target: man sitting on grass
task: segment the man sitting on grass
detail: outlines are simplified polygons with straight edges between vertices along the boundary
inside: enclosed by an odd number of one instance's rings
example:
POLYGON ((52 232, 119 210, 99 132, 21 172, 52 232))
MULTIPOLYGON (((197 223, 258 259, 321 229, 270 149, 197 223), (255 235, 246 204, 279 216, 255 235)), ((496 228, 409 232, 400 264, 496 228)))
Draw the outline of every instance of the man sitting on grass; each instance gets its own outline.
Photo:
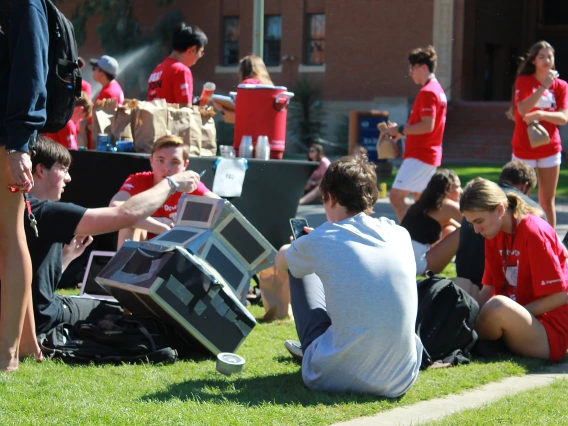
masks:
POLYGON ((423 345, 414 332, 417 309, 416 269, 410 237, 407 231, 387 218, 376 219, 369 216, 378 197, 374 167, 362 156, 342 158, 329 166, 320 184, 321 193, 328 222, 314 230, 304 228, 308 234, 281 248, 276 257, 276 266, 283 270, 289 270, 291 301, 296 327, 303 351, 302 373, 305 384, 313 390, 359 392, 388 397, 397 397, 407 392, 417 378, 422 356, 423 345))
MULTIPOLYGON (((170 176, 183 172, 189 166, 189 148, 179 136, 164 136, 156 141, 153 146, 150 158, 152 172, 142 172, 130 175, 112 199, 109 206, 113 207, 119 206, 136 194, 151 188, 170 176)), ((132 227, 119 230, 117 249, 121 247, 125 240, 141 241, 149 239, 170 229, 174 225, 177 214, 177 206, 182 193, 177 192, 167 199, 165 203, 153 212, 148 217, 141 220, 132 227)), ((203 183, 199 182, 198 187, 190 194, 214 198, 220 198, 209 190, 203 183)))
POLYGON ((183 172, 166 179, 149 189, 133 197, 120 206, 89 209, 70 203, 58 202, 65 187, 71 180, 69 173, 71 157, 67 149, 48 138, 40 137, 37 142, 36 153, 32 159, 34 178, 34 186, 30 193, 31 210, 37 221, 38 235, 26 223, 26 235, 32 262, 33 272, 32 286, 33 308, 29 305, 26 317, 27 327, 32 327, 34 316, 37 333, 44 333, 64 322, 73 324, 80 320, 95 321, 108 313, 117 313, 121 311, 120 307, 109 302, 92 299, 60 296, 55 293, 65 265, 72 259, 63 259, 63 246, 73 241, 73 256, 78 257, 92 240, 89 236, 112 232, 125 228, 131 227, 157 209, 175 192, 193 192, 200 183, 199 175, 192 171, 183 172))

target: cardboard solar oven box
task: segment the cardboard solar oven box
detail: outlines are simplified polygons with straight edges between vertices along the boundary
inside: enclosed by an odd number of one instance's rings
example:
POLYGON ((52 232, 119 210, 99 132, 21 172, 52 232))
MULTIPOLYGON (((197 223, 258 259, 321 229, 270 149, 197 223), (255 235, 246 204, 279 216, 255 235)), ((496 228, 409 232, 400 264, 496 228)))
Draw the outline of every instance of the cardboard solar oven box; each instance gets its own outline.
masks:
POLYGON ((127 241, 101 272, 96 281, 103 286, 127 309, 133 313, 158 317, 168 324, 179 329, 188 341, 201 345, 215 355, 221 352, 235 352, 256 324, 255 320, 235 296, 230 287, 211 265, 181 247, 154 245, 146 242, 142 243, 127 241))
POLYGON ((276 250, 264 237, 229 201, 222 199, 214 199, 198 196, 184 195, 180 199, 176 221, 176 225, 170 230, 152 239, 149 243, 165 247, 182 246, 195 255, 210 264, 229 285, 238 299, 244 302, 247 294, 252 276, 274 264, 276 254, 276 250))

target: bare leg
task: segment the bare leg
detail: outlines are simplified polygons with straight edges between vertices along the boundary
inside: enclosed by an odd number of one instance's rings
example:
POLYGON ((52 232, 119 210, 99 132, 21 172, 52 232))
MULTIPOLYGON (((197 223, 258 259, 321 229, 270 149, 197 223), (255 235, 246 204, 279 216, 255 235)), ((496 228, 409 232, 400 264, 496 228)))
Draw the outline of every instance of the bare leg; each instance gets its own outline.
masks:
POLYGON ((402 220, 407 211, 409 206, 407 205, 405 200, 406 196, 411 192, 409 191, 392 188, 390 192, 389 197, 390 202, 394 210, 398 221, 400 224, 402 220))
POLYGON ((30 297, 27 305, 19 348, 19 358, 22 359, 28 356, 32 356, 39 362, 43 361, 42 353, 37 340, 33 307, 33 302, 32 297, 30 297))
POLYGON ((539 203, 542 207, 549 223, 554 228, 556 225, 556 215, 554 203, 556 190, 559 178, 560 166, 556 166, 549 168, 537 168, 538 176, 538 195, 539 203))
POLYGON ((427 265, 426 269, 431 271, 434 273, 439 273, 446 267, 456 253, 459 245, 459 228, 445 238, 441 240, 435 245, 430 248, 426 254, 427 265))
POLYGON ((147 231, 137 228, 127 228, 120 230, 118 234, 117 249, 118 250, 120 249, 126 240, 139 241, 143 241, 147 240, 147 231))
POLYGON ((2 259, 2 266, 0 280, 2 282, 0 308, 0 370, 11 371, 18 369, 18 348, 24 320, 25 309, 31 296, 32 267, 24 229, 24 204, 21 193, 12 194, 7 189, 7 185, 13 183, 7 160, 7 155, 5 149, 0 149, 0 255, 2 259))
POLYGON ((310 203, 314 201, 320 197, 320 191, 319 186, 316 186, 302 197, 299 202, 300 205, 304 205, 310 203))
POLYGON ((546 332, 544 326, 522 306, 507 297, 498 295, 490 299, 482 308, 477 320, 476 327, 480 340, 496 340, 502 337, 510 350, 520 355, 548 360, 550 356, 550 349, 546 332))

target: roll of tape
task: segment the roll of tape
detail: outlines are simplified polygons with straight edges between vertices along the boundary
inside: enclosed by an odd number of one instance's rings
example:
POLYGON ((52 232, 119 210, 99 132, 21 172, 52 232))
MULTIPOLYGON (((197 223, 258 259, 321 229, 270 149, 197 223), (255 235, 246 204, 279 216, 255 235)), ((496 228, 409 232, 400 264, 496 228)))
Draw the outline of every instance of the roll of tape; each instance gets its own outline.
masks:
POLYGON ((246 362, 244 358, 238 355, 231 353, 220 353, 217 355, 216 370, 220 373, 229 376, 229 375, 242 372, 245 362, 246 362))

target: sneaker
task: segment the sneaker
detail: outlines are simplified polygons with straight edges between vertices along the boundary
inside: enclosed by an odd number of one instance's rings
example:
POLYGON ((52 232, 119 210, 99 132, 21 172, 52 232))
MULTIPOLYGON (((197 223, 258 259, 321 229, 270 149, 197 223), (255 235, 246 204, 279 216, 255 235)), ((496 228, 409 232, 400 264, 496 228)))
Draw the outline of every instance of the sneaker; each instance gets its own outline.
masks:
POLYGON ((301 347, 301 343, 299 341, 291 340, 286 340, 284 344, 285 347, 293 357, 295 359, 300 362, 302 362, 303 358, 303 352, 301 347))

